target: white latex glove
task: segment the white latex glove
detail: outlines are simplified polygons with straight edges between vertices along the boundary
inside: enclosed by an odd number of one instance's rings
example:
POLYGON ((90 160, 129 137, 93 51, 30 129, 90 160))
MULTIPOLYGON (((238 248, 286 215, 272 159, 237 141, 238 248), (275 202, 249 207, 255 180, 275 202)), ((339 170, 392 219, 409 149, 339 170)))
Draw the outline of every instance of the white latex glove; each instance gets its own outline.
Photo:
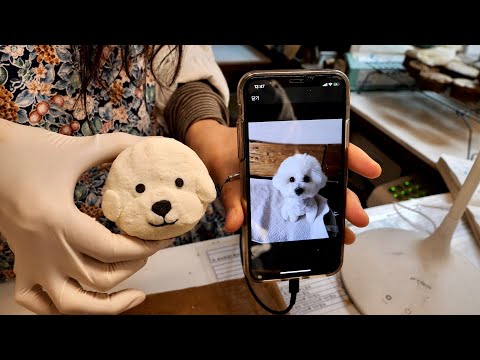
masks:
POLYGON ((88 291, 84 290, 80 283, 102 292, 106 292, 133 274, 145 265, 148 257, 160 249, 171 244, 171 240, 157 241, 144 241, 133 237, 114 234, 94 219, 79 211, 74 202, 74 189, 79 176, 91 167, 111 161, 125 148, 138 142, 144 138, 122 133, 105 134, 86 137, 71 137, 28 126, 15 124, 0 118, 0 229, 15 255, 14 269, 16 276, 15 298, 18 303, 35 313, 44 314, 56 313, 73 314, 117 314, 137 305, 145 299, 145 295, 141 290, 128 289, 112 294, 88 291))

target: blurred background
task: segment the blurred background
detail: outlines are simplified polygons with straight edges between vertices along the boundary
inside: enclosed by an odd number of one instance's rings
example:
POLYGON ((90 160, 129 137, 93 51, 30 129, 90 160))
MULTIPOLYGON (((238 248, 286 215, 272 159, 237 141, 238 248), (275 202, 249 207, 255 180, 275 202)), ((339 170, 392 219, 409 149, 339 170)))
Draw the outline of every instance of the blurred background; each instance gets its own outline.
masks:
POLYGON ((235 126, 238 113, 236 93, 238 81, 247 71, 265 69, 338 69, 349 77, 351 89, 351 122, 350 141, 363 149, 383 167, 383 173, 378 179, 370 180, 349 172, 349 187, 357 193, 364 207, 376 206, 450 191, 437 165, 442 155, 454 156, 461 160, 473 160, 480 147, 480 87, 479 83, 480 55, 480 45, 344 45, 337 47, 305 45, 213 45, 215 57, 227 79, 231 93, 230 110, 230 125, 235 126))

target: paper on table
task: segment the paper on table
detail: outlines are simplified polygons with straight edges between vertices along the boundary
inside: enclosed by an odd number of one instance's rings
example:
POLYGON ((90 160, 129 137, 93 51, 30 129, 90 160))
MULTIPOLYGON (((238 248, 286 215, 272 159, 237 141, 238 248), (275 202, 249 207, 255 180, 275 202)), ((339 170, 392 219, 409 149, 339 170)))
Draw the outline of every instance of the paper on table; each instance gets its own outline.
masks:
MULTIPOLYGON (((352 305, 345 292, 340 277, 332 276, 333 277, 324 278, 301 280, 300 285, 300 290, 294 307, 290 313, 293 314, 358 314, 356 308, 352 305)), ((217 243, 217 246, 210 246, 205 250, 205 254, 212 269, 217 281, 224 281, 243 277, 243 272, 240 255, 240 248, 237 240, 233 243, 217 243)), ((288 282, 277 283, 287 305, 290 300, 290 294, 288 291, 288 282)))

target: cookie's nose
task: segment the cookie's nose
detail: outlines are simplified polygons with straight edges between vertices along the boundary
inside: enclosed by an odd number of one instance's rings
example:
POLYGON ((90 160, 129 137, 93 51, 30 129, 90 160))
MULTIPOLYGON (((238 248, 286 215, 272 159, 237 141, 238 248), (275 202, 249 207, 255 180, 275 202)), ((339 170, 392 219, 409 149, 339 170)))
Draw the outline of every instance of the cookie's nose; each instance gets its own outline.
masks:
POLYGON ((299 197, 304 191, 304 189, 299 187, 300 188, 296 188, 295 191, 295 192, 299 197))
POLYGON ((165 216, 171 209, 171 204, 169 201, 165 200, 162 200, 157 202, 152 205, 152 211, 158 215, 165 217, 165 216))

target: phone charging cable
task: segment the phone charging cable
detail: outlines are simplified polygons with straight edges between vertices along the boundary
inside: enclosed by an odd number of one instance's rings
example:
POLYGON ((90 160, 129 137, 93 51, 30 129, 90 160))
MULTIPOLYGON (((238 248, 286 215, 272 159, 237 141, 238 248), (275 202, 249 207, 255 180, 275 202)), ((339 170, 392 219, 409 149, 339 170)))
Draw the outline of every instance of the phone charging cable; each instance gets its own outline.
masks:
MULTIPOLYGON (((270 308, 261 301, 256 294, 251 285, 246 275, 244 274, 245 280, 250 291, 257 302, 262 308, 271 313, 275 315, 283 315, 288 313, 293 307, 295 305, 297 293, 299 292, 299 278, 290 279, 289 282, 290 302, 288 306, 283 310, 275 310, 270 308)), ((243 265, 243 252, 241 238, 241 233, 240 236, 240 254, 242 263, 243 265)))

